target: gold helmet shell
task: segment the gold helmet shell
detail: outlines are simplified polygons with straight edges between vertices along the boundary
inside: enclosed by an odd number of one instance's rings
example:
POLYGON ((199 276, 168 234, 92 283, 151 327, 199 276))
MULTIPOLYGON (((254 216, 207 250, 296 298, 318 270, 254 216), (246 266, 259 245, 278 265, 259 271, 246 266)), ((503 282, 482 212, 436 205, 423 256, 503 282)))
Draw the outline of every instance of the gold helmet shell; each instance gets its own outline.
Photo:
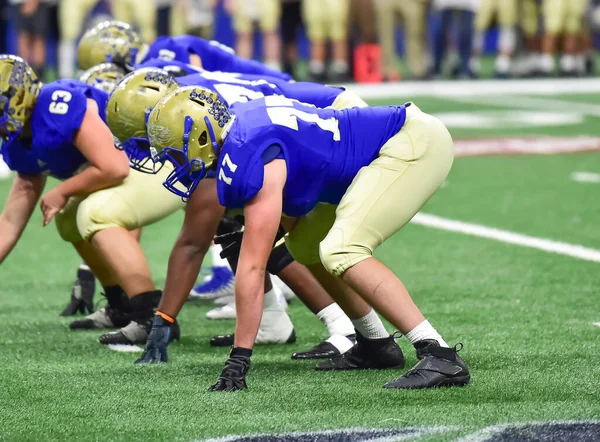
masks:
POLYGON ((110 94, 116 87, 126 74, 125 69, 113 63, 103 63, 86 70, 80 77, 80 81, 106 92, 110 94))
POLYGON ((156 103, 169 92, 177 89, 179 85, 169 73, 161 69, 149 67, 137 70, 125 76, 110 95, 106 110, 107 123, 113 134, 119 141, 124 142, 131 138, 147 138, 146 131, 146 120, 147 116, 156 103))
POLYGON ((187 86, 169 93, 156 104, 148 119, 148 135, 155 160, 160 161, 168 160, 176 167, 164 184, 170 191, 185 198, 189 197, 199 182, 218 157, 221 146, 234 118, 227 105, 216 92, 197 86, 187 86), (181 191, 181 186, 186 187, 185 191, 181 191))
POLYGON ((143 49, 143 45, 139 36, 129 24, 123 22, 111 20, 102 22, 85 32, 79 43, 77 57, 79 69, 86 70, 91 68, 96 65, 107 62, 113 63, 129 70, 133 69, 139 52, 143 49))
POLYGON ((11 140, 18 136, 22 129, 28 122, 32 113, 40 90, 41 84, 33 70, 22 58, 12 55, 0 55, 0 136, 6 140, 11 140))

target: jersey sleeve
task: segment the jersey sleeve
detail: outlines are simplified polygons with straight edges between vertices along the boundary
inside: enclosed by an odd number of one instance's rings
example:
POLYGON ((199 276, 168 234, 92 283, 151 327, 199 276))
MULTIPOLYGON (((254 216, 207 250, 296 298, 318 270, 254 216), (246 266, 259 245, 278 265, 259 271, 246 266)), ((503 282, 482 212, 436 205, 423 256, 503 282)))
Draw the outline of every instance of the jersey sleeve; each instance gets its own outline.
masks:
POLYGON ((273 77, 287 81, 293 78, 289 75, 272 69, 257 61, 245 59, 236 55, 232 49, 215 41, 208 41, 197 37, 189 41, 189 53, 198 55, 201 59, 203 68, 209 71, 218 71, 260 75, 273 77))
POLYGON ((87 96, 84 90, 70 87, 66 84, 51 84, 42 89, 35 107, 32 119, 32 125, 34 129, 34 142, 49 146, 62 144, 66 142, 72 142, 75 132, 80 129, 87 109, 87 96))
POLYGON ((24 175, 30 175, 35 176, 40 175, 44 172, 30 149, 27 149, 20 139, 16 139, 7 145, 2 145, 0 148, 1 157, 10 169, 24 175))
POLYGON ((189 57, 190 53, 189 48, 173 39, 172 37, 162 36, 156 39, 150 46, 146 55, 142 61, 143 64, 152 59, 160 59, 168 61, 176 61, 184 63, 189 63, 189 57))

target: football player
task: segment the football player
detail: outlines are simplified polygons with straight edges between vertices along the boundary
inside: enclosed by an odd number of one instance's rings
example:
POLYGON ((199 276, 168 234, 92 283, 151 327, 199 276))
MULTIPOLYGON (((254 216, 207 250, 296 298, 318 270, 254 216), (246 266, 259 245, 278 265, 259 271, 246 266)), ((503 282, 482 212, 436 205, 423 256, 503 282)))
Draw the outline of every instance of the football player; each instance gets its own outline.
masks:
POLYGON ((490 27, 495 16, 499 26, 498 49, 498 54, 496 59, 495 68, 496 76, 500 78, 506 78, 511 72, 512 60, 516 45, 517 34, 518 6, 518 0, 482 0, 475 19, 474 56, 472 69, 476 75, 479 71, 480 58, 483 51, 485 33, 490 27))
POLYGON ((349 74, 347 29, 348 25, 349 2, 345 0, 303 0, 302 5, 303 17, 310 43, 310 57, 309 68, 311 81, 323 82, 327 77, 331 83, 346 81, 349 74), (325 69, 326 45, 329 40, 332 45, 332 61, 328 75, 325 69))
POLYGON ((131 71, 138 64, 142 64, 153 59, 159 59, 187 64, 210 71, 222 71, 264 75, 290 80, 292 76, 277 71, 255 61, 244 59, 235 55, 232 49, 215 41, 210 41, 194 36, 186 35, 174 37, 160 37, 149 46, 144 45, 137 34, 128 24, 115 21, 108 21, 99 24, 86 32, 80 42, 78 49, 78 60, 79 68, 84 70, 105 62, 111 62, 122 66, 131 71))
MULTIPOLYGON (((102 284, 109 305, 83 320, 72 323, 70 328, 101 328, 124 327, 119 335, 100 339, 103 344, 145 342, 149 331, 148 320, 152 321, 153 314, 161 293, 154 285, 146 259, 135 235, 129 233, 183 207, 181 199, 164 190, 161 181, 169 175, 170 165, 155 176, 131 170, 125 153, 115 149, 113 137, 104 120, 107 93, 79 81, 61 80, 41 86, 28 64, 18 57, 4 55, 0 57, 0 132, 3 138, 2 153, 9 166, 18 172, 0 219, 0 262, 4 260, 19 239, 43 190, 48 174, 62 182, 42 196, 40 206, 47 226, 54 217, 61 238, 71 243, 102 284)), ((174 325, 174 339, 180 333, 174 325)))
MULTIPOLYGON (((92 271, 87 264, 83 263, 77 268, 77 276, 71 293, 71 297, 69 303, 66 308, 62 311, 61 316, 72 316, 80 312, 85 313, 86 311, 90 314, 94 313, 94 309, 93 300, 95 292, 95 278, 92 271)), ((109 63, 104 63, 87 70, 81 76, 79 80, 89 85, 104 91, 110 94, 117 84, 126 74, 124 69, 116 65, 109 63)))
MULTIPOLYGON (((412 342, 420 361, 402 377, 387 383, 384 387, 405 389, 466 385, 470 378, 466 364, 423 316, 396 275, 371 255, 373 251, 411 219, 445 179, 453 161, 453 141, 445 126, 437 119, 420 111, 415 104, 374 108, 321 109, 279 96, 272 96, 234 105, 231 110, 217 94, 207 89, 190 86, 173 91, 158 102, 148 118, 148 133, 154 159, 173 163, 176 168, 164 184, 174 193, 189 198, 186 227, 193 226, 193 209, 205 193, 197 193, 207 172, 216 168, 219 202, 225 207, 244 210, 245 228, 236 277, 235 299, 238 312, 234 346, 221 374, 211 390, 233 391, 247 388, 245 380, 260 319, 263 293, 262 284, 267 260, 281 221, 289 233, 285 240, 293 257, 307 266, 352 318, 357 332, 357 345, 343 355, 318 365, 322 370, 350 366, 358 359, 371 361, 371 368, 387 366, 385 358, 393 355, 398 368, 405 364, 392 353, 380 353, 381 347, 389 345, 389 338, 367 338, 379 332, 364 326, 364 319, 380 312, 412 342)), ((185 295, 193 281, 191 272, 197 264, 189 250, 176 246, 171 255, 165 291, 185 295)), ((169 324, 170 312, 161 304, 154 324, 169 324)), ((180 242, 193 245, 194 231, 182 231, 180 242)), ((153 331, 165 340, 169 335, 156 326, 153 331)))
MULTIPOLYGON (((166 89, 160 85, 174 81, 163 70, 152 68, 145 68, 135 71, 123 80, 111 96, 107 108, 107 121, 113 133, 130 157, 134 168, 147 171, 148 141, 146 137, 146 115, 166 89)), ((215 72, 205 72, 175 79, 181 85, 201 85, 221 93, 229 103, 243 102, 267 95, 286 94, 294 98, 301 98, 320 106, 348 107, 349 106, 367 106, 358 96, 346 90, 309 83, 289 83, 276 78, 268 78, 250 75, 215 72)), ((271 273, 277 273, 324 323, 331 334, 327 341, 308 351, 296 353, 294 359, 343 353, 353 345, 345 336, 352 334, 351 325, 341 310, 332 301, 309 273, 296 263, 280 263, 286 259, 284 255, 272 257, 271 273)), ((276 309, 276 299, 270 295, 265 303, 266 311, 274 311, 263 317, 257 343, 286 342, 290 335, 291 325, 285 312, 276 309), (290 324, 286 334, 285 322, 290 324)), ((224 210, 217 204, 215 180, 207 179, 207 192, 212 191, 213 198, 206 197, 196 216, 205 220, 194 227, 204 240, 200 242, 198 254, 203 257, 206 252, 204 248, 210 241, 215 232, 215 221, 221 218, 224 210)), ((185 301, 186 297, 175 298, 171 295, 164 298, 173 298, 176 307, 170 310, 170 317, 174 318, 185 301)), ((230 334, 212 339, 212 345, 231 345, 233 338, 230 334)))
POLYGON ((281 44, 278 29, 281 7, 280 0, 226 0, 225 5, 225 9, 232 17, 233 27, 236 34, 236 52, 242 57, 249 59, 253 58, 254 46, 254 23, 258 24, 262 35, 264 59, 266 65, 278 71, 281 70, 280 60, 281 44))
POLYGON ((540 61, 542 73, 550 76, 554 71, 554 58, 558 49, 559 39, 563 37, 563 55, 560 62, 560 70, 563 75, 576 75, 584 63, 584 57, 581 51, 581 41, 583 26, 583 21, 587 6, 587 0, 543 0, 543 13, 545 33, 542 43, 543 56, 540 61))

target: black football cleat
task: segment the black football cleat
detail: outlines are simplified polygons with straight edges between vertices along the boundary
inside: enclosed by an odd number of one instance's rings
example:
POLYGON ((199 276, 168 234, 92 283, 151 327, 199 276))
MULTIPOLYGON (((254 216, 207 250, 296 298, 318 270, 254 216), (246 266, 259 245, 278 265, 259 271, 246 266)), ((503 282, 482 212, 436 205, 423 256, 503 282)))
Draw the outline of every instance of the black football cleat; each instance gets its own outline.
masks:
MULTIPOLYGON (((153 323, 153 317, 151 317, 146 320, 137 322, 138 321, 132 321, 126 326, 113 332, 106 333, 100 336, 99 342, 104 345, 145 345, 148 339, 153 323)), ((177 320, 171 327, 171 332, 169 342, 180 339, 180 329, 177 320)))
POLYGON ((131 314, 109 307, 105 307, 89 315, 82 319, 72 321, 69 326, 71 330, 107 329, 111 329, 124 327, 130 323, 132 319, 131 314))
MULTIPOLYGON (((414 367, 401 377, 385 384, 383 388, 396 389, 418 389, 467 385, 470 381, 470 375, 467 367, 463 359, 457 354, 462 348, 462 344, 458 344, 452 348, 442 347, 435 341, 428 341, 429 344, 421 348, 419 361, 414 367)), ((419 348, 419 341, 414 346, 419 348)))
POLYGON ((404 356, 393 335, 386 338, 376 339, 368 339, 364 337, 358 332, 356 332, 356 338, 357 344, 345 353, 339 356, 317 364, 316 370, 349 370, 372 369, 399 369, 404 368, 405 364, 404 356))
POLYGON ((95 279, 94 275, 89 268, 83 268, 79 267, 77 273, 77 278, 72 289, 71 297, 69 303, 59 316, 73 316, 79 313, 83 314, 87 313, 90 314, 94 312, 94 305, 93 300, 95 292, 95 279))
POLYGON ((108 329, 122 328, 128 325, 134 318, 128 306, 128 301, 126 293, 121 293, 120 297, 112 299, 107 298, 108 302, 107 306, 88 315, 85 318, 72 321, 69 327, 73 330, 108 329))
MULTIPOLYGON (((229 347, 233 346, 235 334, 234 333, 230 334, 224 335, 219 335, 215 336, 210 339, 210 345, 214 347, 229 347)), ((276 340, 277 341, 271 341, 268 336, 263 340, 258 335, 255 344, 259 345, 268 344, 282 344, 280 343, 290 344, 295 343, 297 338, 293 328, 291 333, 285 342, 276 340)))
MULTIPOLYGON (((324 341, 307 350, 302 352, 296 352, 292 354, 291 359, 296 360, 330 359, 340 356, 341 354, 340 350, 334 345, 328 341, 324 341)), ((345 337, 353 343, 357 340, 356 339, 355 335, 350 335, 345 337)))

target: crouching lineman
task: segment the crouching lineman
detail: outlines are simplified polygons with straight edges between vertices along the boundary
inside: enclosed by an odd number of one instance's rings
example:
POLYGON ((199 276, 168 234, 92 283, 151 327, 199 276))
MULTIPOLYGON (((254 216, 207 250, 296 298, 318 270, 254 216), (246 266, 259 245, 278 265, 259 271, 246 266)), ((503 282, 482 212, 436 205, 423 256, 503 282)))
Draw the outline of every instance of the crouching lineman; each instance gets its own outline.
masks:
MULTIPOLYGON (((120 147, 127 152, 133 169, 149 173, 154 171, 149 167, 149 145, 146 133, 146 116, 159 99, 178 86, 178 82, 165 71, 154 68, 142 68, 126 76, 111 95, 107 105, 107 122, 113 134, 120 142, 120 147)), ((288 284, 327 327, 330 335, 326 341, 307 351, 293 354, 295 359, 320 358, 342 354, 355 344, 350 336, 354 333, 352 325, 339 307, 331 299, 306 268, 292 261, 284 245, 275 248, 270 258, 269 272, 277 275, 288 284)), ((195 256, 199 266, 193 271, 198 272, 206 251, 219 227, 225 227, 226 223, 219 224, 225 209, 218 203, 215 179, 207 179, 204 183, 206 190, 202 203, 194 213, 194 232, 200 246, 195 256)), ((295 337, 292 323, 285 311, 279 304, 275 294, 267 283, 264 306, 265 310, 257 340, 260 344, 293 342, 295 337)), ((177 79, 190 85, 195 82, 209 84, 216 88, 230 90, 229 97, 234 90, 239 94, 233 101, 239 101, 248 93, 258 94, 261 88, 271 94, 280 89, 264 80, 257 81, 258 85, 239 78, 248 76, 208 73, 177 79)), ((169 297, 169 302, 176 306, 168 310, 174 318, 187 298, 186 295, 178 298, 169 297)), ((213 338, 212 345, 230 345, 234 342, 231 334, 213 338)), ((335 89, 336 95, 340 94, 343 90, 335 89)), ((186 213, 190 213, 191 208, 187 207, 186 213)), ((315 87, 326 89, 323 85, 315 87)))
MULTIPOLYGON (((0 263, 4 260, 19 239, 43 190, 47 175, 55 177, 62 182, 40 198, 45 226, 54 218, 61 238, 71 243, 102 284, 108 301, 108 307, 83 320, 72 323, 70 328, 103 328, 124 327, 117 335, 100 338, 102 344, 123 344, 142 343, 146 341, 161 293, 154 285, 146 259, 136 237, 129 232, 152 223, 183 207, 181 199, 165 190, 160 183, 170 174, 170 164, 153 176, 130 169, 127 154, 115 149, 113 137, 104 119, 108 94, 79 81, 61 80, 41 86, 27 63, 19 57, 2 54, 0 62, 0 131, 4 140, 2 154, 8 164, 17 174, 0 219, 0 263)), ((177 338, 179 334, 178 326, 174 324, 172 337, 177 338)))
MULTIPOLYGON (((287 245, 294 258, 307 265, 324 285, 339 288, 339 303, 352 319, 374 314, 371 305, 409 338, 417 351, 419 362, 403 376, 387 383, 384 387, 406 389, 465 385, 471 380, 466 364, 422 315, 399 279, 384 265, 372 256, 374 250, 408 222, 443 182, 453 163, 453 144, 450 134, 440 121, 422 112, 413 104, 376 108, 320 109, 278 96, 273 96, 237 104, 231 109, 211 90, 190 86, 171 92, 158 103, 149 116, 148 133, 155 159, 175 164, 174 171, 164 184, 173 192, 189 198, 188 207, 195 207, 197 191, 209 169, 216 167, 219 202, 225 207, 244 210, 245 229, 236 276, 235 294, 237 311, 235 343, 224 369, 211 390, 233 391, 247 388, 245 380, 261 315, 265 266, 282 217, 288 231, 287 245)), ((190 278, 186 276, 190 257, 183 247, 172 252, 165 291, 186 291, 190 278)), ((345 365, 352 356, 367 353, 377 346, 379 340, 363 337, 357 320, 357 346, 346 354, 322 364, 324 369, 345 365)))
MULTIPOLYGON (((319 107, 331 106, 338 109, 349 107, 367 107, 366 103, 355 94, 342 88, 330 87, 312 83, 291 83, 272 78, 217 72, 204 72, 176 79, 179 84, 202 86, 219 93, 228 104, 243 102, 265 96, 279 95, 308 102, 319 107)), ((377 345, 372 345, 371 351, 363 352, 363 346, 349 352, 347 357, 334 365, 328 364, 321 368, 339 370, 373 368, 404 368, 404 359, 402 353, 392 337, 386 331, 377 315, 368 308, 358 316, 352 316, 361 338, 376 340, 377 345)), ((145 136, 146 130, 144 112, 135 111, 127 106, 125 102, 110 104, 126 88, 120 84, 108 104, 109 113, 108 120, 115 135, 122 133, 126 136, 131 136, 131 115, 135 114, 139 115, 138 131, 136 137, 145 136), (121 108, 125 116, 111 118, 110 114, 113 108, 121 108), (121 121, 128 127, 119 128, 121 121), (111 125, 111 119, 115 121, 115 126, 111 125)), ((342 322, 341 310, 323 290, 295 290, 298 296, 327 326, 332 334, 334 330, 329 325, 332 318, 337 318, 333 323, 342 322)), ((157 319, 160 323, 176 317, 185 299, 185 292, 180 290, 183 285, 173 290, 167 288, 158 310, 166 315, 157 319)), ((348 340, 332 335, 327 341, 306 352, 296 353, 293 358, 315 358, 331 353, 344 353, 348 348, 348 340)), ((193 244, 197 247, 196 254, 203 256, 203 236, 195 232, 200 214, 193 214, 188 207, 188 217, 180 237, 182 244, 193 244), (186 227, 186 223, 191 223, 191 227, 186 227)), ((167 353, 166 345, 157 338, 164 334, 156 332, 150 338, 141 361, 148 362, 164 360, 167 353)), ((338 300, 340 289, 335 285, 336 281, 326 280, 324 288, 338 300)), ((137 149, 128 142, 126 149, 135 151, 129 156, 143 158, 145 149, 137 149)), ((216 196, 216 185, 213 179, 210 185, 204 180, 202 192, 212 192, 216 196)), ((212 340, 233 345, 233 335, 216 338, 212 340)), ((256 343, 264 343, 263 322, 261 323, 256 343)), ((131 96, 129 101, 134 106, 141 102, 141 98, 131 96)), ((147 69, 131 74, 130 78, 143 72, 156 72, 157 78, 160 72, 147 69)), ((202 260, 196 256, 194 261, 188 260, 190 266, 195 260, 198 266, 202 260)), ((173 272, 181 270, 180 262, 173 272)), ((207 210, 208 205, 204 204, 201 210, 207 210)), ((179 195, 185 197, 184 192, 179 195)))
POLYGON ((79 44, 77 57, 80 70, 86 70, 101 63, 110 62, 121 66, 130 71, 137 67, 152 67, 145 64, 155 59, 160 59, 167 63, 172 62, 176 65, 187 64, 188 69, 200 68, 211 71, 240 72, 250 74, 264 75, 291 81, 291 76, 273 69, 253 60, 249 60, 236 56, 232 49, 215 41, 209 41, 196 36, 186 35, 174 37, 159 37, 149 46, 142 43, 140 38, 130 25, 117 21, 105 21, 88 30, 83 36, 79 44))

